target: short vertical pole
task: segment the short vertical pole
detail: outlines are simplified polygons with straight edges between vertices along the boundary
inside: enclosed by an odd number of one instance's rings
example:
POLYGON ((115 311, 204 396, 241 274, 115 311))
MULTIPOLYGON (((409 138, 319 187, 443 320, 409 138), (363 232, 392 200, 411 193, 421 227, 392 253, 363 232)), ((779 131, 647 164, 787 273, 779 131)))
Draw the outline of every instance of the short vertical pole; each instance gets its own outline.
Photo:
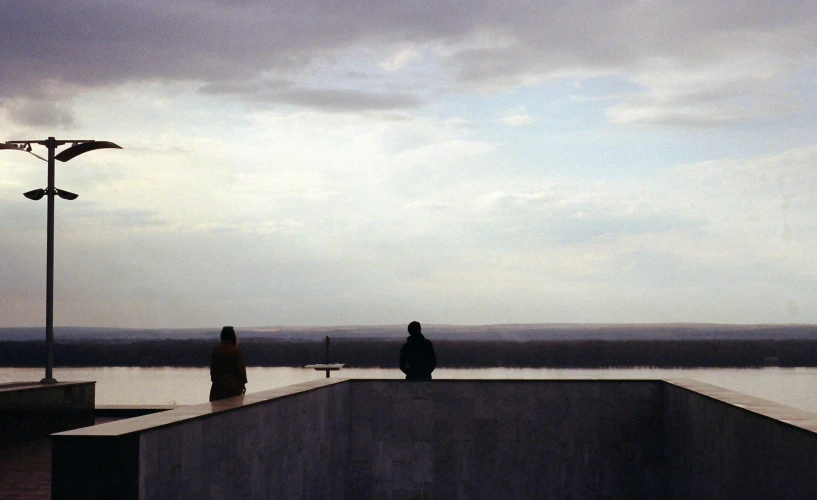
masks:
MULTIPOLYGON (((329 363, 330 357, 329 353, 330 347, 330 337, 327 335, 325 338, 325 364, 328 365, 329 363)), ((330 370, 327 368, 325 372, 326 374, 326 378, 330 378, 330 370)))

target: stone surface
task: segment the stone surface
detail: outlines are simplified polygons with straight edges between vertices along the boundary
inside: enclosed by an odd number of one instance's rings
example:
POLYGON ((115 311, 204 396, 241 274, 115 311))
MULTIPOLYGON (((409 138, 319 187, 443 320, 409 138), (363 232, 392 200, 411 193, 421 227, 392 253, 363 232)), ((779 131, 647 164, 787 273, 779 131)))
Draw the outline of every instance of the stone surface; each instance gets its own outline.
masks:
POLYGON ((220 401, 187 407, 53 435, 52 472, 52 498, 138 498, 142 499, 193 498, 342 498, 344 494, 344 465, 348 452, 348 385, 338 380, 320 380, 220 401))
POLYGON ((665 386, 665 451, 668 489, 666 498, 677 499, 733 498, 750 499, 784 498, 789 499, 812 499, 817 497, 817 478, 812 471, 817 454, 817 435, 810 429, 817 415, 697 382, 673 381, 665 386), (774 415, 797 416, 802 420, 794 422, 783 422, 775 419, 774 415))
POLYGON ((289 387, 58 434, 53 437, 54 498, 83 497, 150 498, 347 498, 351 499, 586 498, 747 498, 813 498, 817 485, 808 468, 817 457, 816 415, 694 381, 574 380, 438 380, 430 381, 322 379, 289 387))
POLYGON ((652 381, 488 381, 438 380, 431 382, 381 381, 351 381, 351 408, 350 446, 353 460, 348 463, 347 498, 381 498, 384 491, 390 491, 390 498, 414 498, 427 494, 432 498, 562 498, 569 492, 576 498, 657 498, 663 496, 663 432, 661 383, 652 381))

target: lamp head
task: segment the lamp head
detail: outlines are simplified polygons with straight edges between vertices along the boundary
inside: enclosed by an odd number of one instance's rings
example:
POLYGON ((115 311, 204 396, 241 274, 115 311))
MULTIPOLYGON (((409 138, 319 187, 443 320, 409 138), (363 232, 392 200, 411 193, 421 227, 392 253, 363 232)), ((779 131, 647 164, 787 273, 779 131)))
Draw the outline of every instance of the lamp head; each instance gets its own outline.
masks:
POLYGON ((28 192, 24 193, 24 196, 29 199, 34 201, 39 200, 46 194, 46 190, 44 189, 36 189, 28 192))
POLYGON ((61 198, 69 201, 74 200, 78 198, 78 194, 77 194, 63 190, 59 190, 55 189, 55 194, 61 198))
POLYGON ((54 157, 55 159, 62 162, 66 162, 81 154, 91 151, 99 149, 111 148, 116 149, 122 149, 120 145, 107 141, 87 141, 89 142, 75 143, 70 147, 62 151, 54 157))

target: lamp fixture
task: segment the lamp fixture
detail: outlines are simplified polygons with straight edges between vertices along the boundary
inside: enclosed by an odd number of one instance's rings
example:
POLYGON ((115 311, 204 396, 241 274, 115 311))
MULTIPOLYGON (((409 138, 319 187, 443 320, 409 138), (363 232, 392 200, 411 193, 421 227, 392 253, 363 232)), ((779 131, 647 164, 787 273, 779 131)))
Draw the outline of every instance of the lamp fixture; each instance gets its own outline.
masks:
POLYGON ((47 190, 43 189, 35 189, 24 193, 24 196, 29 199, 34 201, 39 200, 45 196, 47 190))
POLYGON ((79 197, 76 193, 58 189, 54 186, 55 174, 55 160, 66 162, 83 153, 97 149, 110 148, 123 149, 112 142, 85 140, 56 140, 53 136, 43 140, 8 141, 0 144, 0 150, 11 150, 24 151, 48 163, 48 186, 43 189, 37 189, 26 192, 24 196, 31 200, 39 200, 47 195, 47 230, 46 309, 46 363, 45 376, 40 383, 49 384, 58 382, 52 376, 54 357, 53 322, 54 230, 54 219, 55 195, 65 200, 73 200, 79 197), (32 143, 44 146, 48 149, 47 159, 32 152, 32 143), (72 145, 56 155, 56 148, 70 143, 72 145))

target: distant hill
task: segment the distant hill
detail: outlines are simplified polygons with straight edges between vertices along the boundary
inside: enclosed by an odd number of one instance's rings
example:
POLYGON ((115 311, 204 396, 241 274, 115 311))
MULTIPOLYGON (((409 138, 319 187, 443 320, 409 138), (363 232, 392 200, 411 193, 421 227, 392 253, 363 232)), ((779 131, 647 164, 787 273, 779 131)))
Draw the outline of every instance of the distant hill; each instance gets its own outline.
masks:
MULTIPOLYGON (((423 333, 433 340, 450 340, 492 342, 601 340, 609 341, 620 340, 817 340, 817 325, 749 325, 688 323, 690 324, 522 324, 466 326, 462 325, 423 325, 423 333)), ((376 326, 286 327, 236 327, 239 339, 260 339, 301 342, 320 341, 327 335, 340 339, 379 340, 401 339, 407 335, 405 325, 382 325, 376 326)), ((56 339, 68 341, 105 342, 179 340, 217 340, 221 328, 149 329, 135 329, 92 327, 55 327, 54 331, 56 339)), ((44 327, 34 328, 0 328, 0 341, 34 341, 44 339, 44 327)))
MULTIPOLYGON (((588 368, 644 366, 665 367, 714 367, 817 366, 817 325, 725 325, 703 324, 604 325, 598 324, 521 324, 472 326, 424 325, 424 332, 434 343, 440 367, 521 367, 588 368)), ((55 366, 207 366, 213 345, 217 343, 220 329, 129 329, 62 327, 55 329, 55 366)), ((306 327, 276 327, 236 328, 249 366, 302 366, 324 360, 323 338, 330 334, 332 359, 354 367, 394 367, 406 334, 404 325, 380 326, 306 327)), ((43 328, 2 328, 0 332, 0 367, 30 367, 43 365, 43 328)))

